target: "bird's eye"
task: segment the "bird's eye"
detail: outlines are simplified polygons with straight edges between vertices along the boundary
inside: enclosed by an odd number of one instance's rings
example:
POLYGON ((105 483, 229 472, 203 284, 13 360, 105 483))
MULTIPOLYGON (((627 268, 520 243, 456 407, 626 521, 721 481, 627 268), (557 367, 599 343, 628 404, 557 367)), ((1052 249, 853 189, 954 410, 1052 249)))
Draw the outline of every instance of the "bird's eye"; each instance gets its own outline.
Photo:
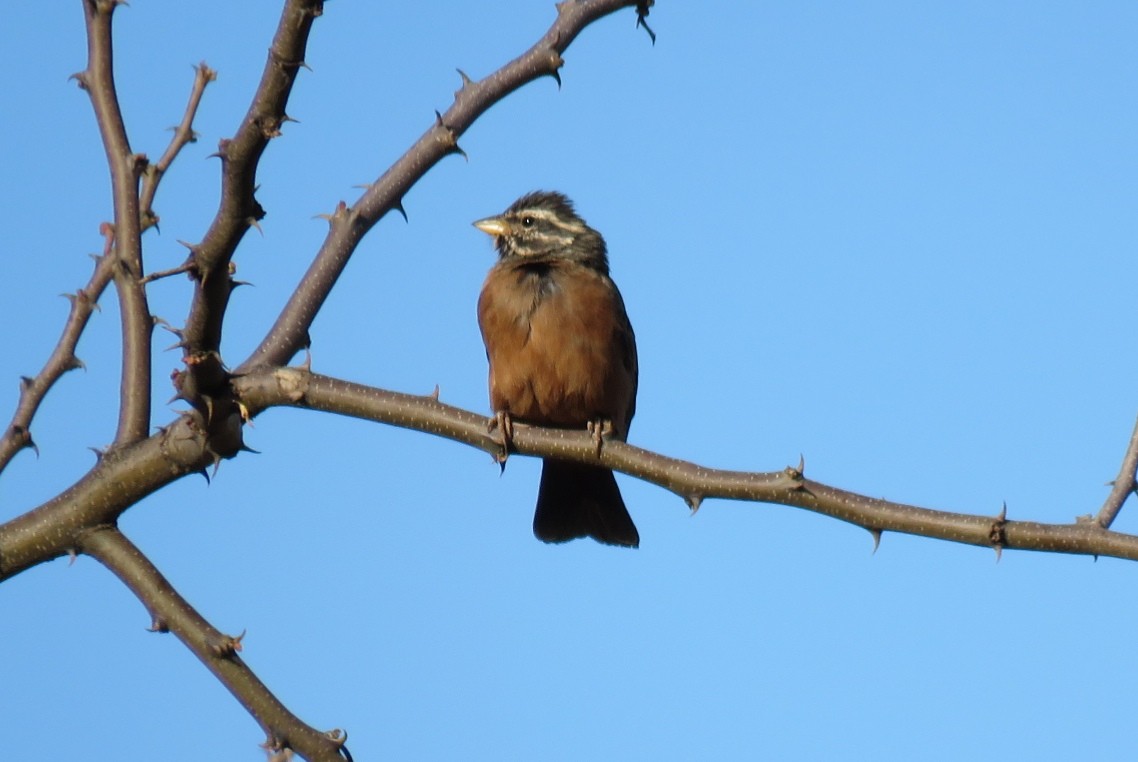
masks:
POLYGON ((522 218, 522 225, 527 228, 532 227, 535 221, 532 216, 526 216, 522 218))

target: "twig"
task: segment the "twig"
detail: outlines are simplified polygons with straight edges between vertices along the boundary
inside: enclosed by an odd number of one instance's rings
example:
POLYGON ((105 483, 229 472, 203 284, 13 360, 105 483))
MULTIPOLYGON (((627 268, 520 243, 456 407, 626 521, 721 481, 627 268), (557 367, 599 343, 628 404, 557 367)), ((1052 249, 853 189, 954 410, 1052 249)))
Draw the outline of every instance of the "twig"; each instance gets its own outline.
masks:
POLYGON ((166 150, 157 162, 149 165, 143 174, 140 202, 141 231, 158 224, 159 216, 153 211, 153 202, 159 185, 165 173, 184 146, 197 140, 197 136, 193 128, 193 123, 203 94, 207 85, 216 80, 217 73, 202 62, 195 67, 195 76, 187 106, 182 119, 178 126, 174 128, 174 134, 166 150))
POLYGON ((95 270, 87 284, 74 293, 67 295, 71 303, 70 311, 59 340, 44 366, 36 376, 21 379, 20 397, 11 421, 0 440, 0 474, 6 468, 16 453, 25 448, 37 449, 31 434, 32 422, 47 393, 66 372, 84 366, 75 353, 77 344, 99 299, 112 277, 114 266, 113 252, 114 240, 114 226, 105 223, 99 227, 105 239, 103 254, 96 259, 95 270))
POLYGON ((255 366, 285 364, 306 344, 309 328, 362 237, 388 212, 402 209, 402 198, 434 165, 447 155, 464 153, 456 141, 486 110, 525 84, 546 75, 560 81, 559 70, 563 63, 562 54, 585 27, 598 19, 625 7, 634 6, 646 8, 647 4, 636 0, 566 0, 558 4, 558 17, 548 31, 530 49, 489 76, 476 82, 461 72, 462 82, 451 107, 444 114, 437 114, 433 125, 350 207, 342 204, 328 217, 331 229, 311 265, 263 341, 236 371, 243 372, 255 366))
POLYGON ((265 749, 276 752, 292 749, 312 761, 342 762, 349 757, 344 746, 346 734, 341 731, 321 732, 310 727, 289 711, 238 656, 243 636, 228 636, 216 629, 186 601, 141 551, 114 526, 99 526, 81 535, 78 549, 96 559, 114 573, 145 605, 151 617, 152 631, 173 633, 217 678, 258 722, 266 734, 265 749))
POLYGON ((150 432, 150 411, 151 335, 153 326, 144 289, 140 281, 143 275, 139 197, 139 178, 146 165, 146 156, 132 153, 118 101, 113 72, 112 17, 119 0, 84 0, 88 48, 88 68, 74 76, 90 97, 103 143, 111 176, 115 233, 115 266, 113 275, 120 306, 123 347, 119 418, 115 441, 115 446, 122 446, 144 439, 150 432))
POLYGON ((1100 510, 1093 520, 1099 526, 1105 529, 1109 528, 1117 516, 1128 497, 1138 489, 1138 482, 1135 477, 1138 472, 1138 421, 1134 428, 1117 477, 1112 483, 1112 489, 1100 510))

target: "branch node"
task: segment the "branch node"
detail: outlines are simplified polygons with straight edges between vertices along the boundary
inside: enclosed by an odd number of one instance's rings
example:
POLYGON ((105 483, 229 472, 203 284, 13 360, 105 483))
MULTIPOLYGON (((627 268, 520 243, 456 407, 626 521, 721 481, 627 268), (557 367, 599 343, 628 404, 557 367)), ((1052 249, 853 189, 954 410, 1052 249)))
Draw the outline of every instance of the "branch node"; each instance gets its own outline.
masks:
POLYGON ((989 531, 989 541, 995 550, 997 563, 1002 555, 1002 550, 1007 544, 1006 531, 1007 517, 1007 506, 1005 501, 1002 506, 1000 513, 995 517, 989 531))
POLYGON ((239 635, 235 636, 219 635, 219 637, 212 638, 207 643, 208 648, 213 652, 216 657, 229 659, 233 657, 242 650, 242 642, 246 634, 244 629, 239 635))

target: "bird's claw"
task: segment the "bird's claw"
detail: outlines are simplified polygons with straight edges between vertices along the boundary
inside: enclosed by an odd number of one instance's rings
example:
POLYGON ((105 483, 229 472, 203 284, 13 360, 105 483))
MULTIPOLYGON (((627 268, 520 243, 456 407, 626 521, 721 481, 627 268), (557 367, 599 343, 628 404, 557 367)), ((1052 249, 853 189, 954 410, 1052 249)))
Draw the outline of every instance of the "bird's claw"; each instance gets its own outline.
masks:
POLYGON ((506 411, 496 411, 494 415, 489 419, 487 428, 488 432, 498 431, 501 454, 495 454, 495 459, 500 465, 504 469, 512 444, 513 436, 513 425, 511 415, 506 411))
POLYGON ((612 435, 614 430, 612 421, 608 419, 596 419, 590 420, 587 424, 587 429, 594 439, 596 456, 600 458, 603 447, 603 440, 606 435, 612 435))

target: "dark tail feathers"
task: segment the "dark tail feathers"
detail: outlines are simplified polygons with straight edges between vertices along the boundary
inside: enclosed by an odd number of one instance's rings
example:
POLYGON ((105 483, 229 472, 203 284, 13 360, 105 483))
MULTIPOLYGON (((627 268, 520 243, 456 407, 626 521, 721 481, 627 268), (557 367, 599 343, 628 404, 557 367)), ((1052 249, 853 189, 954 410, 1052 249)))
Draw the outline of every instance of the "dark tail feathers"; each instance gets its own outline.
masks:
POLYGON ((639 538, 637 530, 625 506, 612 470, 570 462, 546 459, 544 462, 533 526, 535 537, 546 542, 564 542, 589 535, 601 543, 638 548, 639 538))

